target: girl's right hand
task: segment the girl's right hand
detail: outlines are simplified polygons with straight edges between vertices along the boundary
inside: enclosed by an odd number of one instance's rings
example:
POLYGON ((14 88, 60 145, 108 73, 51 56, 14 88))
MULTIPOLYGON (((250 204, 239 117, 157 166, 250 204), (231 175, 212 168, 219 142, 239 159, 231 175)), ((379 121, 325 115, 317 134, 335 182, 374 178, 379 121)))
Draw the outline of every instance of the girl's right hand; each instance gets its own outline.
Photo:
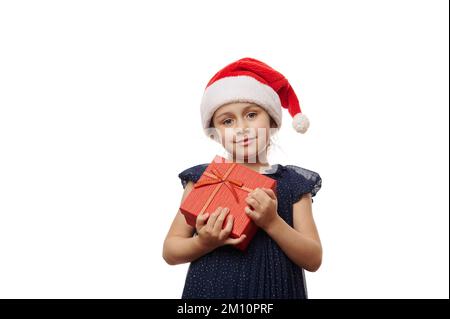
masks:
POLYGON ((226 227, 222 230, 222 226, 225 219, 229 212, 229 208, 218 207, 214 213, 209 216, 209 213, 203 213, 198 215, 196 221, 196 228, 198 235, 198 239, 202 247, 210 251, 218 247, 229 244, 233 245, 241 243, 246 238, 246 234, 240 237, 235 239, 233 238, 229 238, 233 225, 233 215, 228 215, 226 227))

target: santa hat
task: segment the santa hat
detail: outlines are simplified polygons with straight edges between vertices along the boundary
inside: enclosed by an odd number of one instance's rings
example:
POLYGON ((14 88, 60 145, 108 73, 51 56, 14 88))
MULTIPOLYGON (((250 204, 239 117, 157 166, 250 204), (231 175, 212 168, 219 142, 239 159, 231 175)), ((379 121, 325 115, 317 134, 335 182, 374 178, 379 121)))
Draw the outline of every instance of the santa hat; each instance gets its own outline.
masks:
POLYGON ((243 58, 228 65, 216 73, 211 79, 207 85, 204 92, 201 103, 201 110, 202 124, 205 131, 210 127, 210 123, 214 113, 222 105, 234 102, 245 102, 254 103, 264 108, 273 119, 279 128, 282 122, 282 107, 288 110, 293 119, 292 123, 295 130, 300 133, 305 133, 310 125, 308 118, 301 111, 298 99, 293 89, 286 78, 280 73, 261 61, 251 58, 243 58))

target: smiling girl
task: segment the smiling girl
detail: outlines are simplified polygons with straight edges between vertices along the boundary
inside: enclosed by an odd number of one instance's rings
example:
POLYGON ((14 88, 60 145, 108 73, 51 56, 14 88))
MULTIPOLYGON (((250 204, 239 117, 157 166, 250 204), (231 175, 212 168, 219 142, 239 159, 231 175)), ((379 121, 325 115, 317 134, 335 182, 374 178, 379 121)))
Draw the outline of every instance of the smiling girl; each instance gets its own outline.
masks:
MULTIPOLYGON (((309 126, 309 121, 301 111, 296 94, 284 76, 263 62, 250 58, 244 58, 230 64, 215 74, 206 87, 201 104, 202 123, 205 134, 221 144, 228 154, 226 162, 236 162, 278 181, 276 195, 271 189, 257 188, 247 195, 245 212, 259 228, 245 252, 231 247, 245 240, 245 234, 239 238, 229 238, 234 223, 227 207, 219 207, 216 211, 206 212, 198 216, 195 228, 188 225, 180 211, 176 215, 165 239, 163 249, 163 258, 171 265, 190 262, 181 298, 307 298, 307 293, 304 270, 315 272, 320 267, 322 259, 322 247, 312 212, 312 198, 321 189, 322 179, 318 173, 295 165, 268 164, 267 153, 271 137, 281 126, 282 108, 286 108, 293 117, 293 127, 297 132, 305 133, 309 126)), ((185 199, 209 164, 205 163, 188 168, 179 174, 184 190, 181 201, 185 199)))

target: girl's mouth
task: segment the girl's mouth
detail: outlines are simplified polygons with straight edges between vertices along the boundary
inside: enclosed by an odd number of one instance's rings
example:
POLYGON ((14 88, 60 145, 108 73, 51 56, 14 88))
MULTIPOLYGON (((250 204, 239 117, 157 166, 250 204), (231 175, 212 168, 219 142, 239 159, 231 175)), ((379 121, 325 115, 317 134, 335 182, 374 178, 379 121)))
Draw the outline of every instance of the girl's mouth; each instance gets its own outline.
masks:
POLYGON ((239 144, 243 146, 247 146, 253 142, 256 138, 257 137, 253 137, 251 138, 245 137, 245 138, 237 142, 237 144, 239 144))

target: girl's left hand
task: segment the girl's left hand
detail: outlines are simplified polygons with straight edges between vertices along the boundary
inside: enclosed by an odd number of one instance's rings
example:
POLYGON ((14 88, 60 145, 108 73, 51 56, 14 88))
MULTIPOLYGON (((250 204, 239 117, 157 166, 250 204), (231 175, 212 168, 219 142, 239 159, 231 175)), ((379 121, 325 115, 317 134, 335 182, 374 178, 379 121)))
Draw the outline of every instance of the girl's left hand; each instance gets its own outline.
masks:
POLYGON ((279 217, 277 210, 278 205, 276 196, 272 189, 262 188, 256 188, 247 196, 246 201, 249 206, 246 206, 245 209, 246 214, 255 222, 255 224, 265 230, 279 217), (252 207, 253 209, 249 208, 252 207))

